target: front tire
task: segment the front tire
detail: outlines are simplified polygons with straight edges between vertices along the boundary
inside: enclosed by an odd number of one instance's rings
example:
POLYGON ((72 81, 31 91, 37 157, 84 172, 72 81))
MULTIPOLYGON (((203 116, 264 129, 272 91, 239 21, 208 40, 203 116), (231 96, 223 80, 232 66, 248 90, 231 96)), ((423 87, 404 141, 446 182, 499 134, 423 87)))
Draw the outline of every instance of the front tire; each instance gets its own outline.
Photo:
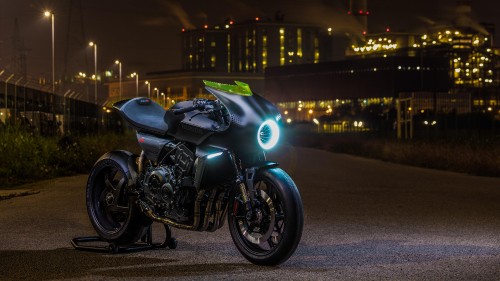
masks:
POLYGON ((103 239, 118 246, 123 246, 131 244, 139 240, 145 231, 145 227, 152 222, 147 220, 136 205, 133 198, 127 194, 127 189, 129 181, 128 174, 123 169, 121 165, 114 159, 107 158, 97 162, 92 169, 88 181, 86 191, 86 202, 88 214, 91 222, 98 235, 103 239))
POLYGON ((257 194, 256 198, 259 202, 255 208, 253 216, 248 216, 243 203, 240 190, 236 188, 232 190, 229 201, 228 224, 233 241, 240 252, 246 259, 255 264, 271 266, 278 265, 286 261, 295 251, 301 238, 304 218, 301 198, 298 190, 292 179, 282 170, 278 168, 274 168, 259 171, 255 176, 254 183, 257 194))

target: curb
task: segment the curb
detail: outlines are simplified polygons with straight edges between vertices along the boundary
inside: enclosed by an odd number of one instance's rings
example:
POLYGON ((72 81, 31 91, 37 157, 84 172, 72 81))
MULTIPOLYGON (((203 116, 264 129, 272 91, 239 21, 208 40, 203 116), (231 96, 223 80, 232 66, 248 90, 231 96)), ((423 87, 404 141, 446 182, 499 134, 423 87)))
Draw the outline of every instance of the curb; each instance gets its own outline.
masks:
POLYGON ((0 200, 4 200, 9 199, 15 197, 26 196, 40 193, 40 191, 38 191, 30 189, 15 189, 13 190, 0 190, 0 200))

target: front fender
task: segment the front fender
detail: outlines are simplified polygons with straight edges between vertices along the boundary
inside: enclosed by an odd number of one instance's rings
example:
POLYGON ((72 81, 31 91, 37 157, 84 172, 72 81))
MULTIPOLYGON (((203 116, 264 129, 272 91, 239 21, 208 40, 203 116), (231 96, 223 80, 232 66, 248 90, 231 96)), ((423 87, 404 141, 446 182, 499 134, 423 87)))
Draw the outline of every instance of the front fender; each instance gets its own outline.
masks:
POLYGON ((263 169, 269 169, 273 168, 278 167, 279 164, 277 162, 269 161, 260 161, 256 163, 250 168, 252 168, 256 170, 257 171, 263 169))
POLYGON ((249 168, 245 168, 245 181, 247 185, 247 188, 252 189, 253 189, 253 183, 255 175, 261 170, 266 170, 278 167, 279 164, 275 162, 269 161, 261 161, 256 163, 249 168))

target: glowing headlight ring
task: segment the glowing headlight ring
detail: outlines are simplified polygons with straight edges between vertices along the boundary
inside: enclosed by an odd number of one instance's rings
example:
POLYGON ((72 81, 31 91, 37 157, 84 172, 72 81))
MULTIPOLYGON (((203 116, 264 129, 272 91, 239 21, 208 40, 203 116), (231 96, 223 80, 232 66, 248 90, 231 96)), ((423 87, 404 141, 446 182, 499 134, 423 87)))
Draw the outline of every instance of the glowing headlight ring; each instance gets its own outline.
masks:
POLYGON ((274 121, 274 120, 270 119, 262 123, 259 128, 257 134, 257 139, 259 144, 263 149, 268 150, 272 148, 278 143, 280 132, 278 124, 274 121))

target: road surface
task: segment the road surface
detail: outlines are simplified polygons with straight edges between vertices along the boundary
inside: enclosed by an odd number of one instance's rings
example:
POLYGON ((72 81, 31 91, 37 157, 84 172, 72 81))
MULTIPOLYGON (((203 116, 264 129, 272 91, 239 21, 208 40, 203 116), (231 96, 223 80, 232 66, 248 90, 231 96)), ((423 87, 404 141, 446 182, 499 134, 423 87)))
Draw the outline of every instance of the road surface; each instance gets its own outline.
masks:
POLYGON ((51 279, 94 280, 114 280, 126 278, 133 280, 236 280, 426 280, 500 280, 500 179, 482 177, 411 167, 306 148, 285 147, 271 157, 280 161, 296 182, 302 194, 305 212, 305 226, 302 240, 295 254, 285 263, 278 267, 261 267, 250 264, 238 252, 232 242, 226 226, 213 234, 174 230, 179 244, 176 250, 163 249, 117 255, 76 251, 70 245, 70 238, 94 234, 85 210, 85 175, 55 179, 22 188, 37 191, 30 195, 0 201, 0 280, 44 280, 51 279))

